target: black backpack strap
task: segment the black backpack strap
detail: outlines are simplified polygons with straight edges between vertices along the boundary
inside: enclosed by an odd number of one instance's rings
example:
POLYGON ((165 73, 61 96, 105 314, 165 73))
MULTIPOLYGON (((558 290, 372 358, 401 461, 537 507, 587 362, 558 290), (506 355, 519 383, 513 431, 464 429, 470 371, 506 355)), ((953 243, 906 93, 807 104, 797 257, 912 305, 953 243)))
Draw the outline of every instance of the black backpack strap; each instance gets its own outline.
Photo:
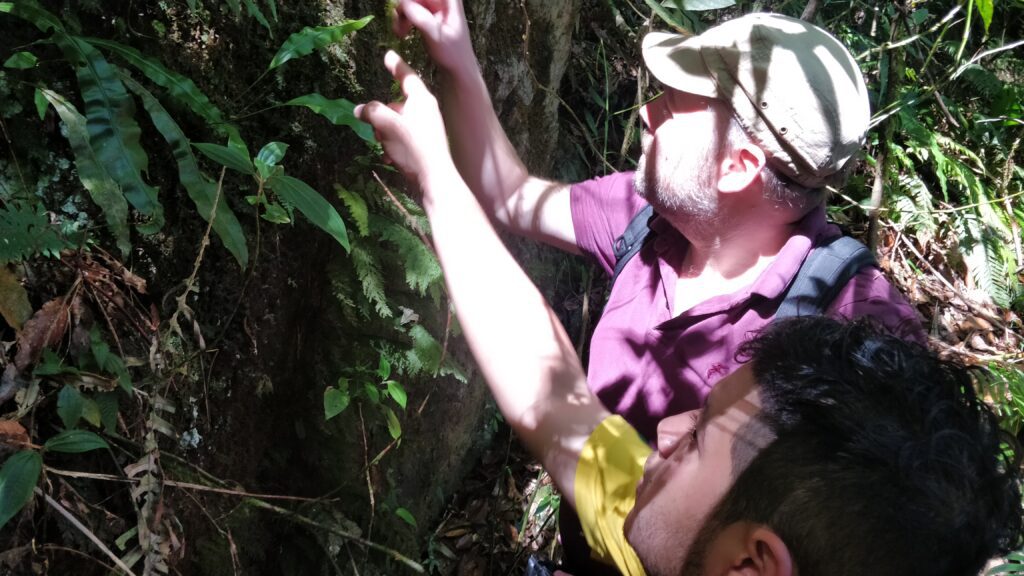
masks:
POLYGON ((613 248, 616 260, 612 278, 609 289, 613 286, 618 276, 629 260, 639 252, 650 232, 649 223, 655 214, 651 205, 647 205, 632 218, 623 234, 616 239, 613 248))
POLYGON ((869 249, 860 242, 850 237, 841 236, 827 244, 812 249, 793 281, 775 315, 776 319, 797 316, 819 315, 823 313, 847 283, 865 266, 877 266, 877 262, 869 249))

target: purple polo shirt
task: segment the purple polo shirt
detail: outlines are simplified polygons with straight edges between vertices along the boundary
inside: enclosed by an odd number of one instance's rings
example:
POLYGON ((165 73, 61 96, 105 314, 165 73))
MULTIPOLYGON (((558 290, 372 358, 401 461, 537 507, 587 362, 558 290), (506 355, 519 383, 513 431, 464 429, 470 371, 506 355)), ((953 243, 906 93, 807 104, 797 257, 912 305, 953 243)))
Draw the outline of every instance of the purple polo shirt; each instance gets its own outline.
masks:
MULTIPOLYGON (((649 442, 655 440, 657 423, 666 416, 701 407, 712 386, 739 366, 734 353, 753 333, 771 322, 786 290, 813 246, 840 234, 839 228, 826 222, 824 208, 817 208, 803 218, 776 258, 751 285, 736 292, 707 299, 673 318, 671 300, 674 296, 677 274, 670 262, 679 262, 688 247, 688 241, 666 221, 657 218, 651 225, 656 235, 624 268, 615 283, 591 342, 587 382, 609 410, 625 417, 649 442)), ((644 204, 634 191, 631 171, 579 183, 571 188, 571 210, 578 247, 593 258, 611 275, 615 262, 613 243, 644 204)), ((918 315, 876 267, 863 269, 842 290, 826 314, 847 319, 868 315, 874 317, 896 335, 925 344, 926 338, 918 315)))

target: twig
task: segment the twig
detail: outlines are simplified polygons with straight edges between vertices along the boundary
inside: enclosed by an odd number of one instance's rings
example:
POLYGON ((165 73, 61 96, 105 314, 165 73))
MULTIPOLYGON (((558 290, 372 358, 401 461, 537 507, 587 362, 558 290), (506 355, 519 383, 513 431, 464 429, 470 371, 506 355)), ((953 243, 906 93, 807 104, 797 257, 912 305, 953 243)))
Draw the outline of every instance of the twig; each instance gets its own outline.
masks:
POLYGON ((857 55, 854 59, 860 60, 874 53, 879 53, 906 45, 916 41, 926 35, 930 34, 948 22, 962 7, 960 4, 952 8, 939 22, 927 30, 910 37, 894 43, 890 41, 871 49, 865 51, 857 55))
MULTIPOLYGON (((362 437, 364 450, 364 462, 365 466, 364 471, 366 479, 371 509, 367 532, 367 537, 372 539, 372 532, 375 515, 375 498, 370 473, 370 466, 368 452, 368 446, 365 427, 365 423, 361 403, 357 403, 358 412, 360 420, 362 437)), ((368 553, 364 560, 364 562, 368 560, 368 553)))
POLYGON ((252 499, 248 502, 258 508, 277 513, 298 523, 320 530, 325 530, 335 535, 383 553, 419 573, 425 573, 423 566, 395 550, 370 541, 331 525, 320 523, 292 511, 272 505, 257 499, 252 499))
MULTIPOLYGON (((199 484, 169 480, 164 479, 163 484, 167 486, 181 489, 215 493, 242 497, 262 499, 307 502, 316 502, 320 499, 296 496, 251 493, 243 490, 236 490, 224 488, 220 488, 199 484)), ((60 476, 136 484, 141 480, 134 478, 127 478, 105 474, 57 469, 47 466, 46 471, 60 476)))
POLYGON ((801 20, 809 22, 813 21, 819 7, 819 0, 810 0, 805 7, 800 17, 801 20))
POLYGON ((402 214, 405 218, 410 228, 417 234, 428 249, 436 256, 436 252, 433 247, 432 243, 421 228, 415 219, 401 203, 386 184, 380 178, 376 171, 371 171, 372 176, 384 190, 390 200, 402 214))
POLYGON ((126 565, 87 527, 82 523, 59 503, 49 495, 44 493, 40 488, 36 487, 34 490, 37 495, 41 495, 44 499, 46 503, 52 507, 85 536, 105 554, 112 560, 116 567, 129 576, 135 576, 134 572, 126 565))
MULTIPOLYGON (((885 185, 888 178, 888 169, 891 158, 889 151, 889 144, 892 140, 896 124, 891 121, 887 123, 879 136, 875 178, 873 183, 869 213, 868 247, 873 253, 877 251, 879 228, 880 209, 884 202, 885 185)), ((902 74, 904 52, 897 52, 889 55, 889 63, 885 80, 885 90, 881 100, 886 103, 895 101, 898 92, 895 85, 898 79, 902 74)), ((894 24, 891 29, 890 36, 890 43, 895 36, 898 27, 894 24)))
POLYGON ((94 557, 79 550, 53 544, 44 544, 39 546, 39 549, 45 551, 55 551, 67 553, 92 561, 110 572, 114 572, 116 569, 115 567, 105 563, 94 557))

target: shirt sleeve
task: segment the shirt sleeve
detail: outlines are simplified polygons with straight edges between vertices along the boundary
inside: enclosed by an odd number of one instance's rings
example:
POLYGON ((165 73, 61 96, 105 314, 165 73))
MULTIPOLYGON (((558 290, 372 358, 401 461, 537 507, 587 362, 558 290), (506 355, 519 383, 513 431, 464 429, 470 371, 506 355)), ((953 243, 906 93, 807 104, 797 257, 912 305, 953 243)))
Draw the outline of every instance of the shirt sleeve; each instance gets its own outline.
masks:
POLYGON ((901 293, 889 282, 882 271, 875 267, 869 267, 860 271, 842 290, 833 302, 828 312, 829 316, 848 320, 868 316, 873 318, 880 323, 892 334, 905 340, 927 345, 927 336, 918 313, 905 299, 901 293))
POLYGON ((570 204, 574 230, 577 244, 583 253, 593 257, 610 276, 614 268, 615 260, 613 244, 616 239, 621 236, 632 217, 643 208, 645 202, 635 194, 633 183, 633 172, 621 172, 571 185, 570 204))
POLYGON ((651 452, 650 448, 621 416, 611 416, 603 421, 591 435, 584 446, 577 468, 575 482, 576 508, 584 534, 594 557, 603 562, 614 565, 625 576, 644 576, 644 570, 634 550, 625 539, 624 530, 625 518, 634 506, 637 486, 642 476, 646 460, 651 452))

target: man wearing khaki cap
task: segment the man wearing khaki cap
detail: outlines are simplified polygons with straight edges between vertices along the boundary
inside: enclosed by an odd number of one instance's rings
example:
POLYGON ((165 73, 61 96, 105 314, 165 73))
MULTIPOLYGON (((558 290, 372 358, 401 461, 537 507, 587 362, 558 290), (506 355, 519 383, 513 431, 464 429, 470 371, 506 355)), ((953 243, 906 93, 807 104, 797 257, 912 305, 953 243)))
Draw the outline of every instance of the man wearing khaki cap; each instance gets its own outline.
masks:
MULTIPOLYGON (((651 33, 643 41, 642 53, 649 72, 663 87, 662 95, 641 108, 645 129, 638 169, 572 185, 531 176, 498 123, 472 48, 460 0, 402 0, 397 4, 396 33, 403 35, 417 27, 441 74, 440 101, 456 167, 492 219, 511 231, 593 259, 616 280, 591 342, 587 384, 611 412, 621 415, 650 442, 662 418, 701 407, 715 384, 741 367, 735 351, 748 335, 772 322, 808 255, 839 236, 838 228, 825 222, 825 186, 841 181, 846 165, 862 146, 869 119, 868 96, 857 65, 845 47, 825 31, 797 19, 768 14, 744 15, 689 38, 674 34, 651 33), (617 272, 616 241, 648 204, 655 209, 643 247, 617 272)), ((920 342, 926 340, 916 313, 875 267, 869 265, 838 289, 824 313, 835 318, 874 317, 896 335, 920 342)))

